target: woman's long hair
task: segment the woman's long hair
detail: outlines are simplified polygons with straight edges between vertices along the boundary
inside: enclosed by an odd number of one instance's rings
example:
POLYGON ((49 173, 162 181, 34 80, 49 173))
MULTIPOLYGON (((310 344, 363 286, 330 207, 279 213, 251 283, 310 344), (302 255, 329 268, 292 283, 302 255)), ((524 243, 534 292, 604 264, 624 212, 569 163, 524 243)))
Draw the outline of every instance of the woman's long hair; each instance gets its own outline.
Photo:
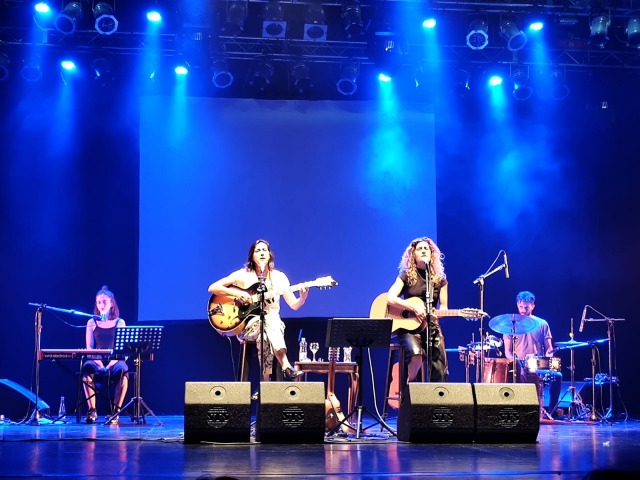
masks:
POLYGON ((245 264, 245 268, 249 271, 255 271, 257 266, 253 258, 254 253, 256 248, 259 243, 262 243, 266 245, 269 253, 269 259, 267 265, 268 270, 271 271, 274 269, 275 263, 275 254, 271 249, 270 245, 266 240, 262 239, 257 239, 251 246, 249 250, 248 255, 247 261, 245 264))
POLYGON ((429 270, 430 279, 433 284, 437 285, 446 279, 443 262, 444 256, 433 240, 427 237, 421 237, 413 240, 405 250, 398 268, 401 273, 406 271, 408 283, 410 287, 414 285, 418 282, 418 272, 414 254, 416 246, 423 241, 428 244, 431 252, 431 259, 428 266, 429 270))

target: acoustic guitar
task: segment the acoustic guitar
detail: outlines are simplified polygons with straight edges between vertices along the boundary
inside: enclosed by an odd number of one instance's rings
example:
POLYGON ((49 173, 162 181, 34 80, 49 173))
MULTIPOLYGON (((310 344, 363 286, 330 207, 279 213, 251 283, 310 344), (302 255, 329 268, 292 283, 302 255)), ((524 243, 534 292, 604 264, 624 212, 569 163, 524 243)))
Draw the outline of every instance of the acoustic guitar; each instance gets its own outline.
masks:
MULTIPOLYGON (((388 318, 392 319, 392 332, 402 329, 412 332, 420 332, 427 326, 427 320, 422 320, 417 319, 413 311, 405 308, 394 305, 389 305, 387 301, 387 294, 383 293, 377 297, 372 304, 370 318, 388 318)), ((476 320, 488 314, 476 308, 465 308, 461 309, 432 309, 429 316, 437 318, 450 317, 461 317, 470 320, 476 320)), ((405 300, 415 305, 424 305, 423 300, 417 297, 413 297, 405 300)))
POLYGON ((347 423, 339 401, 334 392, 335 376, 335 364, 338 359, 338 349, 331 346, 328 350, 329 367, 327 385, 327 397, 325 401, 325 428, 327 432, 334 431, 339 425, 341 431, 345 433, 356 432, 347 423))
MULTIPOLYGON (((243 330, 248 317, 259 313, 261 294, 257 293, 259 282, 246 289, 242 289, 234 286, 230 289, 240 292, 248 292, 251 296, 250 302, 242 303, 238 299, 222 295, 211 295, 207 308, 208 318, 211 325, 218 333, 227 336, 233 336, 238 334, 243 330)), ((264 298, 266 303, 272 302, 275 297, 280 296, 288 292, 294 292, 313 287, 317 287, 323 289, 332 287, 339 284, 330 276, 325 276, 312 281, 296 284, 283 289, 264 292, 264 298)))

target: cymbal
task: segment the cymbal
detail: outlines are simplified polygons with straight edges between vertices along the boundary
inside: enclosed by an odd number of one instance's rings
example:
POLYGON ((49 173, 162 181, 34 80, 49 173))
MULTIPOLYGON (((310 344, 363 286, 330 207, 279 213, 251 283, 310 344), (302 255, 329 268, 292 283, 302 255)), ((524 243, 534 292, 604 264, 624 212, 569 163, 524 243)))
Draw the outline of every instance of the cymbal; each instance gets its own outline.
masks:
POLYGON ((533 331, 537 328, 538 324, 532 317, 515 314, 504 314, 492 318, 489 323, 489 327, 496 332, 506 335, 510 335, 513 333, 517 335, 527 334, 533 331))
POLYGON ((579 342, 575 340, 571 340, 567 341, 555 342, 555 344, 556 346, 567 347, 580 344, 581 345, 585 344, 585 342, 579 342))
POLYGON ((561 342, 556 342, 555 345, 554 351, 562 350, 567 349, 573 349, 586 346, 589 344, 586 342, 578 342, 574 340, 573 341, 561 342))

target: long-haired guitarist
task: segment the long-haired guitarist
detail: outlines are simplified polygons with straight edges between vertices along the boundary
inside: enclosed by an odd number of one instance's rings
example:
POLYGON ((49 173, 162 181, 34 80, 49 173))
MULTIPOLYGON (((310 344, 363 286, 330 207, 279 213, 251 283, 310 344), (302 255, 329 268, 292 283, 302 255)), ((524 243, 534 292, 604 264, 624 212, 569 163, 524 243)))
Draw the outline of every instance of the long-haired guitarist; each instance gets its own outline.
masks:
POLYGON ((448 369, 443 334, 437 317, 428 314, 435 308, 448 309, 448 284, 444 270, 442 253, 433 240, 427 237, 421 237, 413 240, 406 249, 399 264, 399 274, 387 294, 388 304, 405 309, 415 315, 417 327, 426 320, 427 328, 417 329, 412 331, 403 329, 396 330, 399 342, 403 346, 405 357, 404 359, 409 382, 414 381, 428 353, 430 364, 429 380, 435 382, 443 382, 448 380, 448 369), (423 302, 410 302, 406 300, 419 297, 423 302))
MULTIPOLYGON (((267 291, 275 291, 284 290, 291 285, 288 277, 281 271, 275 269, 275 256, 269 244, 266 240, 259 239, 254 242, 249 249, 247 261, 244 267, 217 281, 209 286, 208 291, 213 294, 229 297, 245 305, 252 302, 251 298, 260 282, 264 282, 267 291)), ((258 341, 260 334, 260 309, 256 309, 247 318, 247 322, 244 328, 238 335, 240 340, 257 341, 259 359, 264 350, 263 379, 268 381, 272 370, 274 354, 282 367, 285 377, 291 379, 303 374, 289 362, 284 336, 285 325, 280 316, 280 296, 273 296, 265 305, 265 323, 264 327, 265 337, 262 343, 258 341)), ((308 289, 302 288, 298 297, 292 292, 288 291, 282 295, 291 309, 297 310, 304 305, 308 295, 308 289)))

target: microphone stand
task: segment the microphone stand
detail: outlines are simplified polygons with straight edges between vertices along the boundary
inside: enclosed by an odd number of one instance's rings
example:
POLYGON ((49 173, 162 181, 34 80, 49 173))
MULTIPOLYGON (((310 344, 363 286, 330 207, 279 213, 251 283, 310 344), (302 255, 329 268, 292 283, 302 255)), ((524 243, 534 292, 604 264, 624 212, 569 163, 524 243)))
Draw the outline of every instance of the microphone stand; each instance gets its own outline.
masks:
POLYGON ((35 392, 33 392, 35 396, 35 406, 34 410, 26 422, 31 425, 38 425, 46 423, 52 423, 40 410, 39 406, 40 376, 40 360, 42 324, 42 315, 45 309, 92 318, 101 318, 98 316, 89 314, 70 309, 64 309, 50 306, 43 304, 29 302, 30 306, 37 307, 35 317, 35 337, 34 341, 35 345, 35 392))
MULTIPOLYGON (((484 280, 496 273, 506 268, 506 264, 504 263, 488 272, 479 276, 473 283, 479 286, 480 290, 480 311, 484 311, 484 280)), ((479 377, 481 382, 484 382, 484 349, 480 348, 479 369, 479 377)), ((480 321, 479 331, 480 343, 483 344, 484 340, 484 336, 483 323, 484 317, 480 315, 479 323, 480 321)))
MULTIPOLYGON (((609 392, 609 407, 602 419, 611 419, 613 416, 613 385, 614 381, 613 376, 613 348, 612 344, 614 339, 614 322, 619 321, 625 321, 625 318, 611 318, 604 315, 592 307, 591 308, 605 318, 597 319, 593 318, 583 320, 586 322, 607 322, 608 359, 609 392)), ((595 384, 595 375, 592 383, 595 384)), ((596 390, 595 389, 592 385, 592 390, 596 390)), ((591 348, 595 348, 593 344, 591 348)))
POLYGON ((432 358, 432 343, 430 324, 430 313, 432 306, 431 284, 430 279, 430 265, 426 264, 426 290, 425 294, 426 308, 426 334, 427 338, 426 345, 426 358, 427 368, 425 369, 423 364, 423 382, 429 383, 431 378, 432 358))
POLYGON ((259 284, 257 290, 259 296, 260 312, 259 316, 260 320, 260 343, 261 341, 260 350, 260 382, 264 381, 263 380, 264 370, 264 351, 265 347, 264 336, 265 310, 265 296, 266 288, 265 281, 264 270, 259 267, 260 271, 258 274, 258 278, 259 284))

